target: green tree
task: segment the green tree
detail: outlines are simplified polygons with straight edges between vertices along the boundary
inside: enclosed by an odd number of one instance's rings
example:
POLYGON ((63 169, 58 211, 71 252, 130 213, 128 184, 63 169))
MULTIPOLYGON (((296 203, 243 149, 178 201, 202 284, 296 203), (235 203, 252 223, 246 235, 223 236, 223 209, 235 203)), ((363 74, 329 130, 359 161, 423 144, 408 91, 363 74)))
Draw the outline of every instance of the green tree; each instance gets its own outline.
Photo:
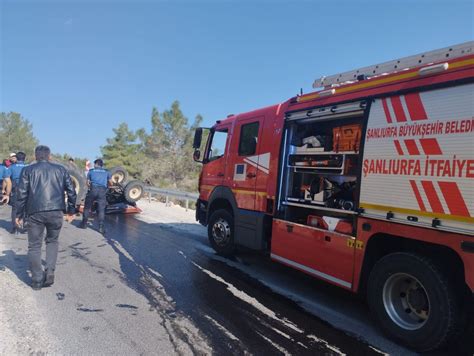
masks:
POLYGON ((198 114, 190 127, 188 121, 181 110, 179 102, 176 101, 172 103, 171 109, 167 110, 160 114, 156 108, 153 108, 151 118, 151 133, 147 134, 143 131, 140 133, 144 148, 146 159, 146 164, 144 164, 143 178, 154 185, 184 189, 196 190, 196 180, 199 170, 199 166, 192 160, 192 142, 194 130, 202 121, 202 117, 198 114))
POLYGON ((25 152, 28 160, 33 160, 35 147, 38 145, 38 139, 34 136, 32 124, 18 113, 14 112, 4 113, 6 112, 0 112, 0 154, 2 159, 8 157, 9 153, 21 151, 25 152))
POLYGON ((121 123, 118 127, 113 129, 115 136, 107 139, 107 144, 101 148, 103 158, 107 167, 111 168, 115 166, 122 166, 128 171, 130 175, 136 178, 141 178, 142 174, 143 158, 144 160, 143 146, 138 137, 144 135, 143 129, 136 132, 132 132, 126 123, 121 123))

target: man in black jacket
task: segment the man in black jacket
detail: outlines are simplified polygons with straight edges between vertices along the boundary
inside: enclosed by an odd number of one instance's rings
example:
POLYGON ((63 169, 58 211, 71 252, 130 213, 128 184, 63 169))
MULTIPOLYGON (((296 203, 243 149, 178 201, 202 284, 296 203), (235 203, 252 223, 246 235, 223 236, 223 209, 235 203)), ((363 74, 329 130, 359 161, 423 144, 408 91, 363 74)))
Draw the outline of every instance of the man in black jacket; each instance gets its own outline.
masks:
POLYGON ((76 194, 69 174, 63 166, 49 162, 50 158, 50 149, 46 146, 39 146, 35 148, 36 163, 26 167, 22 171, 17 190, 17 213, 16 223, 20 226, 23 215, 28 217, 28 255, 32 276, 32 288, 36 290, 52 285, 54 281, 54 274, 58 251, 58 239, 63 221, 63 211, 67 209, 63 193, 67 193, 67 205, 68 221, 71 221, 76 210, 76 194), (43 271, 41 260, 41 250, 43 233, 46 228, 45 240, 46 244, 46 270, 43 271))

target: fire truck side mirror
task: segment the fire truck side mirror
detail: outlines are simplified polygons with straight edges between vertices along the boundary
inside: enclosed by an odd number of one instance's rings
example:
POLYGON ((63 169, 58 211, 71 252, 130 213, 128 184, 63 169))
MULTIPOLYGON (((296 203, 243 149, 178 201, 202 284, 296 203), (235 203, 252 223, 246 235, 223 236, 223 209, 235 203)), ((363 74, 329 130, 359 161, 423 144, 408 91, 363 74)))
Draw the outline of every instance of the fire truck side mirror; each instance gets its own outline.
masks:
POLYGON ((194 161, 198 162, 202 162, 200 160, 200 155, 201 153, 199 149, 196 149, 193 154, 193 157, 194 161))
POLYGON ((193 144, 193 148, 195 149, 199 149, 201 145, 202 138, 202 134, 203 130, 202 128, 197 128, 195 132, 193 144))

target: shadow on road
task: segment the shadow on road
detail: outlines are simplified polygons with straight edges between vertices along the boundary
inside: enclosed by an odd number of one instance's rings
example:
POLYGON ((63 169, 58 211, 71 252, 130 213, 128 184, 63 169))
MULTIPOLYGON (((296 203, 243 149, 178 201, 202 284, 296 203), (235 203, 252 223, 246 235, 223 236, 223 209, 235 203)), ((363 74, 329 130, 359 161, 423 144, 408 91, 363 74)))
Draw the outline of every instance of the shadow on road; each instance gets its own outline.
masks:
POLYGON ((7 268, 13 272, 14 272, 18 279, 24 283, 29 286, 31 283, 31 279, 27 272, 28 266, 28 258, 26 254, 18 254, 12 250, 6 250, 2 251, 3 255, 0 255, 0 269, 7 268))

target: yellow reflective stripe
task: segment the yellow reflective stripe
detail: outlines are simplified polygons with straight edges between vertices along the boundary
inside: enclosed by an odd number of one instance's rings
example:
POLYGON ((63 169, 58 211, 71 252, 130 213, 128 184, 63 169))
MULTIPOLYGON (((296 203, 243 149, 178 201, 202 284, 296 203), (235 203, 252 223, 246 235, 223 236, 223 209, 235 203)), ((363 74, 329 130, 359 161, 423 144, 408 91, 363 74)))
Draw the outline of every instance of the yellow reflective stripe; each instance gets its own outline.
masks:
POLYGON ((377 210, 387 212, 389 211, 409 215, 420 216, 432 218, 436 218, 455 221, 470 223, 474 223, 474 218, 470 217, 459 216, 446 214, 441 214, 429 212, 425 212, 417 210, 394 207, 367 203, 360 203, 360 208, 366 209, 377 210))
POLYGON ((206 190, 212 190, 214 187, 215 186, 209 185, 201 185, 201 189, 206 190))
POLYGON ((449 67, 448 70, 450 69, 454 69, 465 66, 474 65, 474 58, 470 58, 472 59, 469 59, 457 62, 451 63, 449 63, 449 67))
POLYGON ((232 189, 232 191, 236 194, 246 194, 253 195, 262 196, 266 197, 267 196, 267 192, 263 192, 246 190, 238 189, 232 189))

